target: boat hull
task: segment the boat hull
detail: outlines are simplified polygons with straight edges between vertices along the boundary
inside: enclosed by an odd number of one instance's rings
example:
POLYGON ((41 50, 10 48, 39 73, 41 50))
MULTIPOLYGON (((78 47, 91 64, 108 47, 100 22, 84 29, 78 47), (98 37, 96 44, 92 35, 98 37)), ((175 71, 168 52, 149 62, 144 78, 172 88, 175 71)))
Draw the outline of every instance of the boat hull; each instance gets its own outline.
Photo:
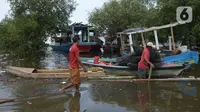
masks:
MULTIPOLYGON (((120 76, 126 76, 128 75, 132 76, 136 76, 137 74, 137 67, 134 68, 136 69, 131 68, 127 66, 114 66, 104 65, 98 64, 94 64, 91 62, 83 62, 83 64, 88 66, 89 67, 99 67, 104 68, 106 73, 109 74, 120 76)), ((166 64, 166 65, 153 69, 152 73, 152 77, 170 77, 177 76, 184 70, 184 66, 179 64, 173 64, 173 66, 169 65, 171 64, 166 64)))
MULTIPOLYGON (((101 62, 102 61, 107 62, 111 62, 116 63, 117 62, 117 58, 100 58, 99 61, 101 62)), ((84 62, 88 61, 93 62, 94 58, 90 58, 82 57, 79 59, 82 61, 86 61, 84 62)))
MULTIPOLYGON (((17 67, 7 66, 6 68, 6 72, 13 74, 20 77, 29 78, 38 78, 51 79, 55 79, 70 78, 71 77, 69 71, 70 70, 64 69, 43 69, 27 68, 17 67)), ((81 78, 94 77, 104 77, 107 75, 103 72, 105 71, 89 71, 88 73, 81 71, 80 74, 81 78)))
MULTIPOLYGON (((78 46, 78 47, 81 53, 82 52, 100 52, 101 45, 96 42, 81 42, 78 46)), ((52 49, 56 51, 60 51, 69 52, 69 50, 73 44, 74 43, 67 43, 69 44, 55 45, 51 45, 52 49)))

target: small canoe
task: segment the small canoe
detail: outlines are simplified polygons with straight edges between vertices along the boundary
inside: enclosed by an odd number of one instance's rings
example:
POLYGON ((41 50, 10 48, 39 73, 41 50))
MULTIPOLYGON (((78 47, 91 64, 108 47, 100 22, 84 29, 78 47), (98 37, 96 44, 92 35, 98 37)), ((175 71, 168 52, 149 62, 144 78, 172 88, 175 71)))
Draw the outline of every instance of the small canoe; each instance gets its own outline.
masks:
MULTIPOLYGON (((27 68, 19 67, 7 66, 6 68, 6 72, 13 74, 19 77, 30 78, 34 78, 51 79, 56 79, 69 78, 70 76, 69 70, 65 69, 43 69, 27 68)), ((81 78, 90 79, 133 79, 136 77, 132 76, 120 77, 116 77, 111 75, 107 75, 104 71, 104 69, 97 67, 93 67, 92 69, 91 67, 87 73, 82 71, 80 73, 81 78)))
MULTIPOLYGON (((11 66, 7 66, 6 69, 7 72, 18 76, 20 77, 31 78, 69 78, 70 76, 69 70, 65 69, 41 69, 31 68, 15 67, 11 66)), ((94 72, 90 71, 86 73, 82 71, 80 73, 81 77, 92 76, 97 77, 101 76, 105 76, 105 73, 102 71, 98 71, 94 72)))
MULTIPOLYGON (((88 66, 91 67, 99 67, 104 68, 105 72, 109 74, 114 74, 119 76, 124 75, 130 75, 135 76, 137 73, 137 67, 134 68, 136 69, 131 68, 128 66, 122 66, 108 65, 94 64, 93 62, 87 61, 89 62, 83 62, 83 64, 88 66)), ((184 69, 185 66, 181 64, 168 64, 166 63, 161 66, 157 67, 154 70, 153 68, 152 76, 155 77, 171 77, 179 75, 184 69)))

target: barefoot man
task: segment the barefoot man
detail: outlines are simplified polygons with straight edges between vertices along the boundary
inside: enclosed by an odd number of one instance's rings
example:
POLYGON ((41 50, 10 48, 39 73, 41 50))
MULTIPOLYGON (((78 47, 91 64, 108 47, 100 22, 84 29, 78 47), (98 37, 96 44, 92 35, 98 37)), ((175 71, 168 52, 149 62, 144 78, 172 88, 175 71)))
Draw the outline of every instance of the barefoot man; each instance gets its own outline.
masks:
POLYGON ((87 72, 87 68, 84 66, 83 65, 81 61, 80 62, 79 53, 78 45, 80 41, 80 38, 76 36, 73 39, 74 44, 72 46, 70 49, 69 54, 70 73, 72 80, 71 78, 72 82, 72 83, 67 85, 67 86, 64 87, 59 90, 60 91, 62 92, 63 91, 66 89, 68 89, 74 87, 75 87, 77 91, 79 91, 79 87, 81 83, 80 76, 79 65, 83 68, 84 72, 87 72))

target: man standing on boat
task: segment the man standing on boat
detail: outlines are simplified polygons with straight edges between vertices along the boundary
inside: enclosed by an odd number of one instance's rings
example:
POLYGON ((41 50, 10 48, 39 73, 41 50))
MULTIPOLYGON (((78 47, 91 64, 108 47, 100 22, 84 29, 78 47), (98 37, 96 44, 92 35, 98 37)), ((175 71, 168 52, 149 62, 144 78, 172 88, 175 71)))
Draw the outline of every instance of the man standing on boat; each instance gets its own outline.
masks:
POLYGON ((79 91, 79 87, 81 83, 80 76, 79 65, 83 68, 84 72, 87 72, 87 69, 82 63, 79 56, 79 52, 78 45, 80 41, 80 38, 77 36, 76 35, 73 39, 74 44, 72 46, 70 49, 69 54, 70 74, 72 79, 72 83, 60 89, 59 91, 61 91, 61 92, 65 90, 65 89, 69 89, 70 88, 75 87, 77 91, 79 91))
POLYGON ((148 64, 149 65, 153 68, 154 68, 154 65, 149 61, 150 59, 150 51, 152 50, 153 44, 152 42, 148 42, 147 45, 147 46, 144 50, 142 54, 140 62, 138 64, 138 72, 139 78, 148 78, 149 68, 148 64))

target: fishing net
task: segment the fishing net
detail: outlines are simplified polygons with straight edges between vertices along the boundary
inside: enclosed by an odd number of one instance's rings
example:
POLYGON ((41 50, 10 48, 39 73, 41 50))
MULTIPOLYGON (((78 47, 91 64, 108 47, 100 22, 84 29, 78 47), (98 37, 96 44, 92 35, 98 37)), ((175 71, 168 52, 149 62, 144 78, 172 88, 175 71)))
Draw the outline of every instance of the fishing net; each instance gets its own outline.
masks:
MULTIPOLYGON (((134 53, 132 54, 126 55, 128 56, 121 57, 117 59, 117 64, 120 66, 128 66, 132 68, 137 68, 137 66, 141 58, 141 57, 143 50, 141 47, 134 46, 133 49, 134 47, 134 53)), ((161 58, 158 51, 156 49, 152 49, 150 52, 150 62, 151 62, 156 66, 160 66, 161 60, 161 58)))

